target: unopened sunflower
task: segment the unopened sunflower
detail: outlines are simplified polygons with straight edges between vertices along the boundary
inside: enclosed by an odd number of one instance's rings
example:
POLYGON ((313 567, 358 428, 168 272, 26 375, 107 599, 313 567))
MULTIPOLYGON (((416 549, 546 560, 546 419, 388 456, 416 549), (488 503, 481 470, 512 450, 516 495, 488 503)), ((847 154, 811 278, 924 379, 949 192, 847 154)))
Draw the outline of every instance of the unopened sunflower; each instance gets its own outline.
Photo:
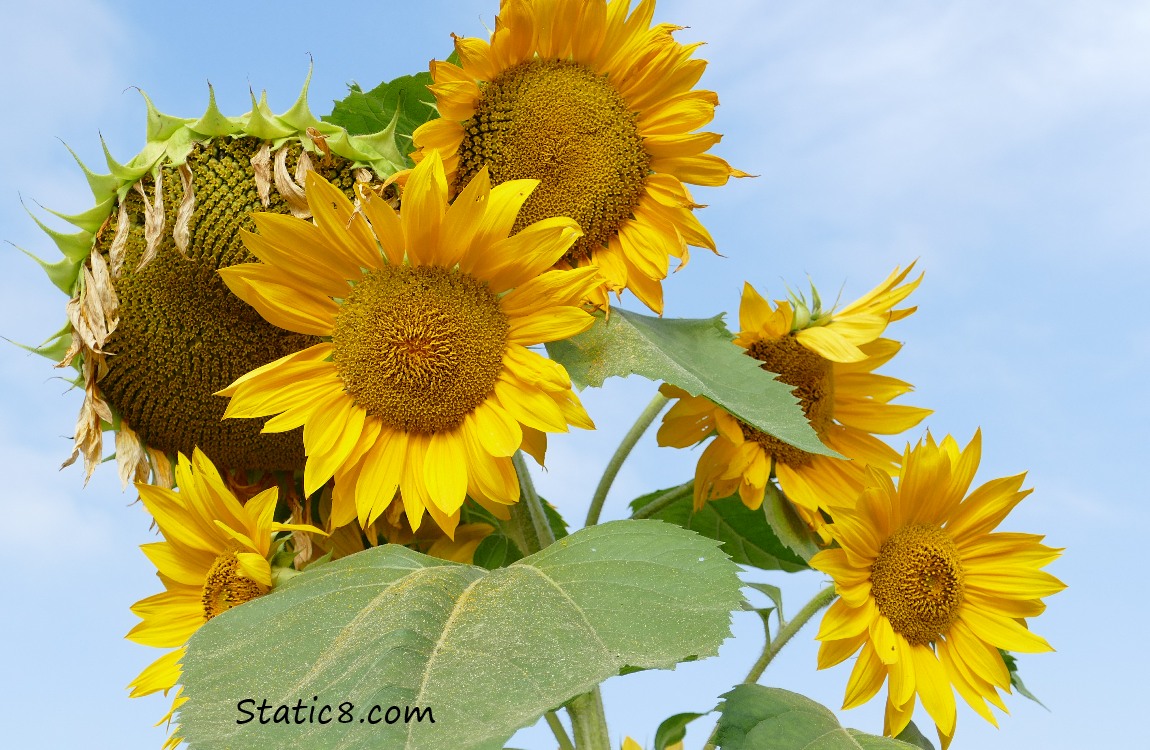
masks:
POLYGON ((809 306, 802 298, 776 302, 773 309, 748 282, 744 288, 740 310, 741 331, 734 340, 782 382, 791 385, 811 426, 825 445, 842 455, 843 459, 807 453, 744 423, 703 397, 693 397, 673 386, 663 386, 663 394, 679 399, 665 415, 657 437, 660 445, 684 448, 716 435, 698 459, 693 499, 697 510, 709 500, 726 497, 737 491, 747 508, 759 508, 772 475, 806 522, 818 530, 823 524, 820 509, 853 504, 862 481, 864 465, 870 464, 890 473, 897 472, 898 453, 873 434, 897 434, 919 423, 931 410, 889 403, 912 388, 906 382, 872 372, 899 352, 900 343, 881 337, 888 324, 912 314, 915 308, 895 309, 919 284, 920 279, 905 281, 914 264, 904 270, 899 269, 860 299, 836 311, 823 312, 816 291, 809 306))
POLYGON ((441 119, 429 121, 414 132, 415 160, 434 149, 442 153, 453 190, 459 190, 483 169, 489 170, 493 185, 516 179, 539 179, 540 185, 521 210, 514 232, 549 216, 571 216, 585 232, 560 259, 564 267, 599 265, 608 290, 631 289, 644 304, 662 313, 662 287, 672 256, 687 262, 689 245, 715 250, 713 239, 691 212, 697 207, 683 183, 712 186, 725 184, 730 176, 746 176, 719 157, 706 152, 721 139, 717 133, 693 132, 711 122, 718 100, 714 92, 694 89, 707 63, 691 56, 699 44, 681 45, 671 37, 679 27, 666 24, 651 25, 654 1, 644 0, 630 13, 630 0, 503 0, 490 42, 475 38, 455 38, 460 65, 433 60, 431 70, 441 119))
POLYGON ((434 152, 414 169, 406 185, 399 215, 370 189, 360 189, 358 207, 318 175, 308 175, 308 200, 316 223, 285 217, 256 214, 258 234, 244 233, 245 244, 262 262, 220 270, 228 286, 275 325, 324 340, 251 372, 220 393, 232 397, 225 416, 252 417, 278 414, 263 427, 268 432, 304 427, 306 494, 335 478, 331 527, 356 519, 366 528, 388 508, 399 488, 410 528, 419 529, 425 511, 451 536, 458 522, 460 508, 469 495, 493 512, 519 500, 519 483, 510 457, 521 448, 542 459, 544 433, 594 427, 573 391, 565 368, 526 347, 577 335, 594 321, 578 304, 599 282, 596 268, 547 271, 582 233, 568 217, 540 220, 508 238, 521 206, 538 183, 519 179, 493 187, 482 169, 448 206, 448 189, 441 160, 434 152))
POLYGON ((911 719, 917 695, 936 724, 944 749, 955 733, 956 712, 953 688, 982 717, 998 726, 986 702, 1006 710, 997 689, 1010 691, 1010 675, 998 649, 1029 653, 1053 650, 1047 642, 1027 629, 1026 620, 1046 610, 1042 598, 1066 588, 1057 578, 1041 570, 1062 552, 1042 544, 1043 536, 993 531, 1031 490, 1021 490, 1025 474, 992 480, 968 493, 982 454, 980 432, 964 450, 949 435, 938 445, 928 433, 926 440, 905 451, 897 486, 885 472, 868 468, 864 488, 854 509, 837 509, 829 531, 840 547, 819 552, 809 564, 833 577, 839 599, 826 611, 817 638, 822 641, 818 658, 819 669, 834 666, 861 649, 847 684, 844 709, 867 703, 889 679, 884 732, 892 736, 901 732, 911 719))
POLYGON ((148 479, 171 486, 171 457, 199 446, 241 483, 244 471, 297 470, 304 461, 299 435, 261 435, 258 421, 221 421, 226 402, 212 394, 242 374, 316 341, 272 326, 226 289, 216 269, 253 259, 240 242, 239 229, 251 226, 249 212, 259 210, 307 216, 303 176, 315 169, 350 195, 355 182, 393 174, 403 162, 391 131, 359 138, 314 117, 306 104, 306 85, 295 105, 283 115, 272 114, 263 98, 241 117, 224 117, 212 97, 207 110, 199 119, 182 119, 159 113, 147 98, 147 144, 141 153, 123 165, 108 157, 109 175, 86 172, 97 206, 81 214, 63 217, 81 230, 68 236, 47 230, 66 257, 54 264, 42 263, 54 283, 72 298, 67 307, 68 324, 39 352, 77 368, 85 396, 75 431, 75 448, 66 465, 84 456, 86 480, 103 456, 103 430, 116 429, 116 453, 122 482, 148 479))
MULTIPOLYGON (((273 588, 274 580, 269 559, 273 553, 273 535, 288 531, 323 533, 312 526, 274 523, 278 489, 268 489, 241 504, 227 488, 222 477, 205 454, 196 449, 190 460, 181 452, 173 469, 179 492, 142 483, 136 484, 143 504, 152 515, 165 540, 140 546, 157 568, 157 573, 166 590, 136 603, 131 610, 143 620, 126 635, 129 639, 147 646, 176 649, 157 659, 130 684, 132 698, 162 691, 166 693, 179 682, 186 641, 200 626, 220 613, 265 594, 273 588)), ((173 710, 184 700, 177 694, 173 710)), ((179 744, 174 733, 169 745, 179 744)))

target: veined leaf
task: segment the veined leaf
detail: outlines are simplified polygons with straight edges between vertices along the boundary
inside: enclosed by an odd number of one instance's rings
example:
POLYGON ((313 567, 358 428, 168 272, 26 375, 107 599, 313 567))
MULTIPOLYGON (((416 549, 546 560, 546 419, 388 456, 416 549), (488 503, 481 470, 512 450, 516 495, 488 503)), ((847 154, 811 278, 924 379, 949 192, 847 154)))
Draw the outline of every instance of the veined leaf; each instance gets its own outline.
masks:
POLYGON ((712 541, 664 523, 629 520, 587 528, 507 567, 491 571, 430 558, 394 544, 373 548, 304 572, 270 594, 214 617, 192 637, 183 665, 184 704, 179 713, 180 731, 196 749, 297 746, 421 750, 493 750, 544 713, 618 673, 624 665, 666 669, 690 657, 712 656, 729 633, 730 612, 741 602, 736 567, 712 541), (275 705, 352 703, 349 723, 238 723, 237 702, 249 698, 275 705), (372 706, 431 709, 435 722, 387 723, 360 722, 372 706))
POLYGON ((735 343, 720 316, 709 319, 663 319, 613 307, 609 316, 600 315, 590 330, 571 338, 546 345, 551 357, 565 366, 573 381, 581 385, 601 386, 607 377, 635 374, 675 385, 693 395, 705 396, 744 422, 807 452, 836 456, 835 452, 825 447, 809 424, 790 386, 777 381, 735 343))
POLYGON ((412 150, 411 135, 418 126, 438 116, 434 96, 426 87, 433 82, 429 72, 421 72, 416 74, 401 76, 391 81, 381 83, 366 93, 356 82, 349 85, 349 93, 344 99, 334 103, 333 112, 322 119, 344 128, 352 135, 368 135, 388 130, 394 121, 394 131, 397 146, 404 155, 412 150))
MULTIPOLYGON (((808 569, 805 559, 782 542, 763 510, 753 511, 747 508, 737 495, 708 502, 698 511, 693 511, 693 498, 687 495, 650 516, 697 532, 722 543, 724 551, 737 563, 764 569, 792 572, 808 569)), ((631 503, 632 512, 637 510, 667 491, 661 490, 639 497, 631 503)))
POLYGON ((783 689, 743 684, 724 695, 718 727, 717 744, 723 750, 793 750, 798 747, 822 750, 916 750, 915 746, 902 741, 842 728, 835 716, 829 709, 806 697, 783 689))

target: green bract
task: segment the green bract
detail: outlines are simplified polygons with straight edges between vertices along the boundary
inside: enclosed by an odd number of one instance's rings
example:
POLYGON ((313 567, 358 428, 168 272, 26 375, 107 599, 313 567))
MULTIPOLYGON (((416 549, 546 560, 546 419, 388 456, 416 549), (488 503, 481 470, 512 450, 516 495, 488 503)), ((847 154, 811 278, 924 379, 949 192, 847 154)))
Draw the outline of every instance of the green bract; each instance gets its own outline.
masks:
POLYGON ((298 469, 304 462, 299 434, 261 435, 258 421, 221 419, 227 400, 212 395, 241 375, 307 345, 309 337, 274 328, 226 288, 217 269, 255 259, 242 244, 242 230, 254 230, 253 211, 310 217, 303 189, 305 173, 315 170, 354 199, 353 184, 387 178, 406 165, 397 142, 396 116, 384 130, 370 135, 349 135, 342 127, 319 120, 308 107, 306 81, 296 103, 285 114, 272 113, 263 94, 246 114, 231 118, 219 111, 211 88, 208 107, 200 118, 180 118, 160 113, 147 96, 147 142, 140 154, 120 164, 105 150, 109 174, 97 174, 81 164, 97 205, 78 215, 58 215, 79 229, 75 234, 59 233, 39 222, 65 256, 53 264, 37 259, 55 285, 70 296, 67 325, 36 351, 80 370, 76 383, 86 389, 69 464, 83 453, 87 479, 102 455, 102 430, 116 429, 116 451, 121 482, 150 480, 171 485, 171 455, 200 447, 238 482, 247 483, 247 472, 298 469))

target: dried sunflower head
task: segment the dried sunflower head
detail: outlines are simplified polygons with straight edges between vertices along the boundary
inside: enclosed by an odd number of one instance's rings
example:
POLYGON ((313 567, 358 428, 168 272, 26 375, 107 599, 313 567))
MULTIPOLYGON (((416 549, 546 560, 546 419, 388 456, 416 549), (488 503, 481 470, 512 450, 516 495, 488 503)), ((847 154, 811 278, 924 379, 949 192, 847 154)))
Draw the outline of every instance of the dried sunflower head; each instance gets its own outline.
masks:
POLYGON ((198 447, 212 455, 224 473, 244 484, 248 473, 303 468, 302 438, 296 433, 263 435, 260 420, 222 420, 226 399, 211 395, 245 373, 309 344, 309 337, 271 326, 228 289, 217 272, 220 268, 255 260, 240 241, 240 229, 252 229, 251 211, 310 217, 304 186, 306 173, 316 171, 352 198, 355 184, 388 177, 405 165, 396 141, 395 125, 370 136, 351 136, 342 128, 316 119, 307 105, 307 83, 292 108, 278 116, 253 95, 251 112, 234 118, 221 114, 212 92, 207 110, 199 119, 176 118, 159 112, 147 96, 147 142, 141 153, 125 163, 118 163, 105 149, 110 174, 96 174, 81 164, 97 204, 78 215, 58 215, 78 228, 75 234, 58 233, 41 224, 65 256, 55 263, 39 261, 55 285, 69 295, 66 325, 37 351, 79 371, 76 381, 85 391, 69 465, 83 454, 87 479, 103 455, 103 430, 114 429, 121 482, 148 481, 171 485, 171 457, 198 447))

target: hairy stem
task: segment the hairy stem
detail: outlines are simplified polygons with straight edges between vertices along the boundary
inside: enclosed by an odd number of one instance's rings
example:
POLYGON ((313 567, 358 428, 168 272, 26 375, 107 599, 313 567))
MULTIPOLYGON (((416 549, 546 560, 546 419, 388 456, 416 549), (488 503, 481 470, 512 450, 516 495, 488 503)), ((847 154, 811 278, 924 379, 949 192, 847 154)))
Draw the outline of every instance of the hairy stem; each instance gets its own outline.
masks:
POLYGON ((519 451, 513 456, 513 464, 518 476, 520 487, 520 501, 515 506, 520 512, 520 524, 532 553, 540 550, 555 542, 555 538, 540 499, 533 484, 523 453, 519 451))
POLYGON ((559 744, 560 750, 575 750, 575 747, 555 711, 549 711, 545 714, 545 718, 559 744))
POLYGON ((632 518, 638 519, 649 518, 673 503, 693 493, 693 480, 666 491, 633 513, 632 518))
POLYGON ((612 456, 595 490, 586 520, 585 525, 589 526, 597 524, 608 493, 621 467, 638 441, 665 406, 669 399, 657 392, 624 437, 612 456))
MULTIPOLYGON (((743 684, 756 684, 770 663, 802 627, 817 613, 832 602, 835 596, 835 589, 833 585, 825 588, 819 592, 789 621, 780 621, 780 628, 775 638, 771 639, 768 631, 763 651, 744 679, 743 684)), ((704 747, 704 750, 715 750, 718 727, 717 724, 704 747)))
POLYGON ((591 691, 575 698, 566 705, 571 719, 575 737, 576 750, 611 750, 611 746, 600 689, 596 687, 591 691))

